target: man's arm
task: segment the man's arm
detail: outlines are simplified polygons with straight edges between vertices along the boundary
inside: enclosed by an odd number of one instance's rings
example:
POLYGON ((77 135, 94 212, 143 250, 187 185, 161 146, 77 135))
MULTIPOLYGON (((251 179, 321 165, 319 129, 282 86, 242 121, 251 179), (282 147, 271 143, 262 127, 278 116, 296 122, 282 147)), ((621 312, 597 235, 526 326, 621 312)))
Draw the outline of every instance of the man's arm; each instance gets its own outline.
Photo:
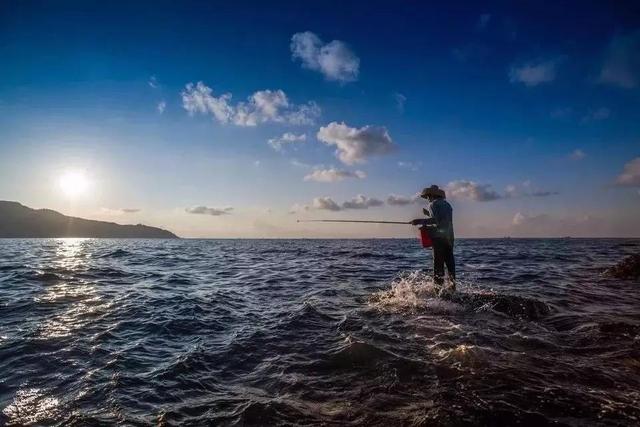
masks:
POLYGON ((440 208, 438 203, 432 203, 430 206, 430 211, 425 211, 425 214, 429 214, 428 218, 424 219, 423 225, 430 226, 437 226, 440 224, 442 216, 441 213, 440 208))
POLYGON ((437 225, 437 221, 433 218, 428 218, 424 219, 422 218, 420 219, 415 219, 411 221, 412 226, 413 225, 417 225, 430 226, 437 225))
POLYGON ((438 225, 437 212, 434 207, 433 217, 427 209, 423 209, 424 214, 428 216, 427 218, 415 219, 411 222, 412 225, 433 226, 438 225))

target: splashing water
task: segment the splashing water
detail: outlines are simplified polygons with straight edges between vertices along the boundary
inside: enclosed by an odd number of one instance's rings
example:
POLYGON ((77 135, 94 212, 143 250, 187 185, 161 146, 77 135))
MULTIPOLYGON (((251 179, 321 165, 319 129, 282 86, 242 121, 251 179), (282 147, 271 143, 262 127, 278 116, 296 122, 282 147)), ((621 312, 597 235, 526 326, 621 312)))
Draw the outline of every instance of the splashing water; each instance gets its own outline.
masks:
POLYGON ((389 289, 376 292, 369 298, 369 305, 382 311, 393 312, 406 312, 413 313, 419 311, 427 311, 435 313, 444 312, 442 313, 453 312, 462 309, 462 306, 456 303, 442 299, 441 297, 445 289, 440 286, 435 284, 432 276, 422 271, 415 271, 403 274, 392 282, 389 289))

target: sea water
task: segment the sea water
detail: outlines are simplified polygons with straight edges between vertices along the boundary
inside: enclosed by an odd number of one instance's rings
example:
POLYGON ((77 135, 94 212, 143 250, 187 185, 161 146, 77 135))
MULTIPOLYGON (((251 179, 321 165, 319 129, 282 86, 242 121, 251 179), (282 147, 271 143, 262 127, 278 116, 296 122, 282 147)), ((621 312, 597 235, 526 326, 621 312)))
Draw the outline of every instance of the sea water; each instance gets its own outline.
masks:
POLYGON ((639 240, 528 239, 458 240, 455 249, 459 278, 456 294, 442 296, 430 277, 430 253, 413 240, 180 240, 0 239, 0 424, 107 425, 313 425, 317 424, 388 425, 547 425, 631 425, 640 423, 640 283, 604 277, 602 269, 640 250, 639 240))

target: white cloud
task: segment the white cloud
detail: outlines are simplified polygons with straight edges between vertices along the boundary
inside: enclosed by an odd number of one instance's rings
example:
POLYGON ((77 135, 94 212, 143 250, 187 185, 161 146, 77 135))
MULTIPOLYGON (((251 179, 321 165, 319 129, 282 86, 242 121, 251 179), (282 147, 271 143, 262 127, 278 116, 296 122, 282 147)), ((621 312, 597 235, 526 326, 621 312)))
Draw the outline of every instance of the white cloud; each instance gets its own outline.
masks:
POLYGON ((276 122, 283 121, 280 110, 287 108, 289 104, 287 97, 282 90, 271 91, 270 89, 256 92, 250 96, 247 103, 240 102, 235 109, 235 114, 233 121, 236 125, 243 126, 255 126, 260 123, 271 121, 276 122))
POLYGON ((290 208, 289 213, 290 214, 294 214, 310 210, 310 206, 308 205, 301 205, 296 203, 290 208))
POLYGON ((595 110, 590 111, 582 118, 582 122, 600 121, 608 119, 611 114, 610 108, 602 107, 595 110))
POLYGON ((546 197, 555 195, 559 194, 558 192, 545 190, 533 189, 530 181, 528 180, 518 184, 512 184, 508 185, 505 189, 504 195, 498 195, 498 198, 511 198, 534 197, 546 197))
POLYGON ((316 118, 320 115, 320 109, 314 101, 300 105, 293 105, 282 90, 260 90, 249 96, 246 102, 240 102, 235 106, 230 104, 232 94, 226 93, 216 97, 211 89, 202 82, 192 83, 187 84, 181 94, 184 108, 190 114, 208 114, 222 124, 232 123, 238 126, 256 126, 260 124, 269 122, 284 123, 294 125, 309 125, 314 123, 316 118))
POLYGON ((289 124, 294 125, 300 126, 307 125, 311 125, 315 124, 315 120, 321 115, 321 109, 314 101, 310 101, 306 104, 301 104, 293 108, 284 115, 284 121, 289 124))
POLYGON ((166 108, 166 104, 167 105, 165 101, 160 101, 157 106, 157 110, 159 114, 163 114, 166 108))
POLYGON ((479 17, 476 25, 477 29, 482 30, 486 28, 490 20, 492 15, 488 13, 484 13, 479 16, 479 17))
POLYGON ((111 215, 116 216, 124 214, 132 214, 140 212, 142 210, 135 208, 117 208, 119 209, 105 208, 104 207, 100 209, 100 213, 107 215, 111 215))
POLYGON ((580 149, 576 149, 570 153, 569 157, 571 160, 578 161, 583 159, 586 157, 586 153, 582 150, 580 149))
POLYGON ((388 205, 393 206, 403 206, 412 204, 416 203, 420 201, 420 196, 417 194, 413 196, 404 196, 392 194, 388 196, 386 201, 388 205))
POLYGON ((636 157, 627 163, 625 165, 622 173, 617 177, 616 182, 618 185, 625 186, 640 186, 640 157, 636 157))
POLYGON ((376 198, 371 198, 360 194, 352 199, 339 204, 330 197, 326 196, 322 197, 315 197, 310 205, 294 204, 288 213, 297 213, 314 210, 320 210, 339 211, 353 209, 361 210, 384 205, 384 201, 376 198))
POLYGON ((512 66, 509 72, 509 78, 511 83, 522 83, 527 86, 536 86, 543 83, 547 83, 553 81, 556 76, 556 70, 559 60, 557 59, 553 59, 549 60, 541 60, 530 62, 516 66, 512 66))
POLYGON ((520 225, 524 223, 527 219, 527 217, 523 214, 521 212, 517 212, 514 216, 512 220, 512 224, 515 225, 520 225))
POLYGON ((198 214, 216 216, 226 215, 230 213, 233 209, 232 207, 216 208, 209 207, 205 206, 196 206, 184 209, 186 212, 192 214, 198 214))
POLYGON ((449 197, 460 199, 466 199, 474 201, 493 201, 502 198, 502 196, 493 190, 491 188, 491 184, 480 184, 473 181, 463 180, 449 182, 446 187, 446 191, 449 197))
POLYGON ((337 211, 341 210, 340 206, 334 201, 329 197, 317 197, 313 199, 311 207, 314 209, 324 210, 337 211))
POLYGON ((519 195, 517 186, 514 184, 509 184, 505 189, 505 197, 512 198, 512 197, 516 197, 519 195))
POLYGON ((419 162, 402 161, 398 161, 397 164, 399 168, 407 169, 415 172, 416 170, 417 172, 420 167, 422 167, 422 162, 418 161, 419 162))
POLYGON ((384 127, 365 126, 361 128, 352 128, 343 123, 332 122, 326 126, 320 128, 317 134, 317 139, 329 145, 334 145, 337 147, 336 152, 337 157, 344 163, 348 165, 365 162, 367 158, 371 156, 387 154, 393 150, 395 146, 386 128, 384 127))
POLYGON ((313 181, 326 183, 337 182, 341 181, 347 178, 355 178, 362 179, 366 178, 366 173, 360 170, 352 171, 343 170, 332 168, 327 169, 317 169, 312 172, 304 177, 304 181, 313 181))
POLYGON ((286 145, 293 145, 297 143, 306 142, 306 134, 302 134, 298 135, 290 132, 285 132, 282 136, 274 138, 268 140, 268 144, 276 151, 282 151, 286 145))
POLYGON ((405 105, 407 98, 406 96, 398 92, 394 92, 392 95, 394 100, 395 101, 397 110, 401 113, 403 113, 405 108, 405 105))
POLYGON ((181 94, 184 108, 190 114, 210 114, 218 121, 222 123, 227 123, 232 119, 235 114, 235 109, 228 104, 232 96, 229 92, 217 97, 213 96, 212 89, 201 82, 196 83, 198 84, 188 83, 181 94))
POLYGON ((153 75, 149 78, 148 83, 148 84, 150 87, 155 89, 159 87, 159 84, 157 79, 155 75, 153 75))
POLYGON ((375 207, 383 205, 384 203, 383 201, 376 198, 370 198, 360 194, 354 198, 343 203, 342 206, 343 209, 367 209, 370 207, 375 207))
POLYGON ((326 44, 314 33, 307 31, 308 32, 297 33, 292 36, 290 47, 292 54, 292 59, 301 61, 303 67, 320 72, 324 75, 327 80, 346 82, 358 80, 360 60, 348 47, 343 41, 334 40, 326 44))
POLYGON ((615 36, 611 41, 607 49, 605 56, 605 60, 600 72, 598 82, 616 86, 627 89, 637 88, 640 74, 640 29, 628 34, 615 36))
POLYGON ((311 168, 312 166, 312 165, 300 161, 296 159, 292 159, 290 162, 291 165, 295 167, 302 168, 311 168))

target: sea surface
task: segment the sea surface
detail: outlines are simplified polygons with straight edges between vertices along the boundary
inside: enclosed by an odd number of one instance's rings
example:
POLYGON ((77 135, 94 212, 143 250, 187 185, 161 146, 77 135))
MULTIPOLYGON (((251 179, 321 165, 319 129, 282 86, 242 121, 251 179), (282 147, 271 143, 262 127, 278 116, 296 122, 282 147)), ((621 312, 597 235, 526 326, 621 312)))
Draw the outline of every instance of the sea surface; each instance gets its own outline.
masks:
POLYGON ((0 425, 346 425, 537 425, 640 425, 640 283, 604 277, 601 270, 640 250, 640 240, 544 239, 458 239, 455 250, 459 271, 458 291, 452 296, 440 296, 429 277, 431 253, 413 240, 170 240, 0 239, 0 425))

